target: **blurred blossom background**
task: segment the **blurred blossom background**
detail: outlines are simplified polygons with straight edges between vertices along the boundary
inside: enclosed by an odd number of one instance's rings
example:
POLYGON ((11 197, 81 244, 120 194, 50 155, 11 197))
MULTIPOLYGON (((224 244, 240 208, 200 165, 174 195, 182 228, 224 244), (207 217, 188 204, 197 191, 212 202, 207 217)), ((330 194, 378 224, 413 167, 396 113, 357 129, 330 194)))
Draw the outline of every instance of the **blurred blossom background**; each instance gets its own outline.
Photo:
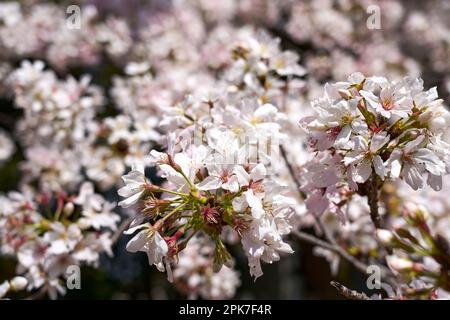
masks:
MULTIPOLYGON (((6 212, 23 200, 7 194, 13 190, 21 190, 20 198, 35 197, 39 203, 50 203, 44 196, 67 202, 67 194, 74 194, 75 213, 84 196, 100 195, 92 210, 103 213, 102 220, 84 222, 106 236, 104 247, 80 259, 88 262, 81 269, 81 290, 68 290, 62 299, 205 299, 223 298, 244 299, 335 299, 341 297, 329 283, 334 279, 361 291, 365 290, 366 276, 345 261, 336 259, 333 253, 302 242, 289 234, 286 239, 295 253, 283 256, 278 263, 263 265, 264 275, 255 281, 248 273, 247 259, 233 239, 227 247, 235 260, 234 270, 222 269, 218 277, 207 263, 212 259, 211 244, 199 238, 180 254, 173 285, 168 282, 165 275, 149 265, 145 254, 133 254, 124 250, 130 236, 114 237, 122 222, 130 218, 133 210, 114 206, 120 200, 117 191, 123 184, 119 178, 127 173, 135 160, 144 158, 155 146, 162 145, 167 132, 160 123, 162 110, 178 104, 189 94, 202 95, 205 88, 215 88, 224 75, 231 79, 236 45, 253 37, 279 39, 268 43, 298 55, 297 63, 303 70, 287 71, 297 75, 284 103, 284 111, 287 117, 284 129, 292 135, 291 159, 295 166, 302 166, 306 160, 301 150, 299 119, 311 114, 310 101, 321 96, 324 83, 345 81, 351 73, 358 71, 368 76, 378 75, 397 81, 405 76, 422 77, 425 88, 437 86, 439 97, 449 102, 450 87, 450 2, 445 0, 412 1, 400 0, 221 0, 129 0, 41 1, 0 1, 0 189, 1 193, 0 210, 6 212), (80 28, 75 26, 66 10, 72 4, 80 7, 80 28), (373 6, 380 13, 379 28, 369 28, 372 12, 373 6)), ((13 246, 2 250, 0 257, 0 283, 15 277, 17 269, 13 246)), ((304 205, 299 203, 297 225, 311 233, 315 226, 303 212, 304 205)), ((147 168, 146 174, 154 182, 161 181, 153 168, 147 168)), ((33 293, 20 291, 10 294, 11 298, 24 298, 33 293)), ((61 204, 61 212, 71 212, 71 205, 61 204)), ((370 250, 373 246, 368 238, 361 242, 370 250)), ((351 223, 344 232, 353 231, 351 223)))

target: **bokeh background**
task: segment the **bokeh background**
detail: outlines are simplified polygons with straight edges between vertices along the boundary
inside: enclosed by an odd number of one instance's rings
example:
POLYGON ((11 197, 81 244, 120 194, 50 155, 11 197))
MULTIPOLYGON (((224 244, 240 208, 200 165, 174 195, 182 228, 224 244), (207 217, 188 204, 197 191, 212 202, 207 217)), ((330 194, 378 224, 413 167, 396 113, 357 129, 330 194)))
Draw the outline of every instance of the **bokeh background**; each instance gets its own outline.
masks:
MULTIPOLYGON (((226 62, 228 40, 236 28, 259 28, 280 39, 282 48, 292 50, 299 54, 301 63, 308 72, 302 89, 303 103, 307 103, 319 94, 321 86, 328 81, 344 80, 351 72, 360 71, 367 75, 380 75, 394 79, 408 75, 423 77, 426 87, 437 86, 441 97, 448 103, 450 84, 450 2, 445 0, 410 1, 404 0, 317 0, 313 1, 277 0, 225 0, 221 1, 199 0, 173 1, 168 0, 52 1, 19 1, 24 18, 20 21, 8 21, 14 17, 11 12, 0 12, 0 128, 14 138, 14 129, 22 111, 14 106, 13 95, 5 82, 10 71, 18 67, 23 60, 42 60, 60 76, 90 74, 93 82, 103 88, 106 99, 104 115, 113 115, 117 113, 111 94, 114 76, 123 76, 123 69, 127 62, 148 59, 151 65, 170 62, 175 69, 180 61, 193 60, 218 73, 226 62), (70 40, 63 34, 68 31, 49 14, 53 10, 66 17, 65 10, 70 3, 80 5, 82 16, 96 8, 95 21, 104 22, 107 29, 103 40, 95 39, 93 33, 83 25, 70 40), (379 9, 381 21, 380 29, 369 29, 367 22, 372 13, 367 11, 372 4, 379 9)), ((254 282, 248 274, 246 258, 239 254, 238 247, 230 249, 235 256, 242 283, 234 297, 238 299, 332 299, 340 297, 329 284, 332 279, 352 285, 354 289, 363 290, 364 277, 342 261, 336 276, 332 276, 329 264, 324 258, 316 255, 310 245, 289 239, 296 252, 273 265, 263 265, 265 275, 254 282)), ((166 279, 165 275, 150 267, 144 254, 131 254, 124 250, 128 237, 124 236, 114 246, 114 258, 102 257, 100 269, 82 268, 82 290, 69 290, 64 299, 161 299, 184 298, 166 279)), ((5 192, 18 188, 21 178, 20 167, 25 158, 21 145, 16 143, 14 155, 0 165, 0 191, 5 192)), ((0 281, 14 277, 15 262, 0 256, 0 281)), ((114 188, 103 192, 109 201, 119 201, 114 188)), ((188 90, 187 86, 179 90, 180 96, 188 90)))

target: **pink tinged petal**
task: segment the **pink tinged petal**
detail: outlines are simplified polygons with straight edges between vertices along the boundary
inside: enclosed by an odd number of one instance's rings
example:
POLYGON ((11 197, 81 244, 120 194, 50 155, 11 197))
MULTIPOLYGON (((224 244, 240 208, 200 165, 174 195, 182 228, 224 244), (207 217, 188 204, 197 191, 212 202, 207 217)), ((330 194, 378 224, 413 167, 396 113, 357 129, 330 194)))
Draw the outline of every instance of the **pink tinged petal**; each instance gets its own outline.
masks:
POLYGON ((404 148, 403 151, 407 154, 411 153, 412 151, 417 149, 420 144, 422 143, 425 138, 425 136, 423 135, 421 135, 414 140, 407 143, 404 148))
POLYGON ((352 130, 355 134, 361 134, 365 133, 368 129, 367 124, 363 121, 359 119, 355 119, 351 124, 352 130))
POLYGON ((124 234, 130 235, 131 234, 132 234, 138 230, 146 228, 147 229, 151 227, 152 226, 148 223, 146 223, 139 225, 134 225, 133 226, 134 222, 133 220, 132 225, 130 225, 130 228, 125 231, 124 230, 124 234))
POLYGON ((382 106, 379 98, 371 92, 369 91, 362 90, 358 93, 366 100, 368 109, 372 112, 375 113, 381 113, 381 115, 387 118, 391 117, 390 116, 390 113, 388 111, 384 110, 383 106, 382 106))
POLYGON ((323 214, 326 209, 328 208, 329 202, 326 198, 324 198, 320 191, 314 191, 308 196, 305 202, 307 208, 310 212, 319 216, 323 214))
POLYGON ((391 176, 396 177, 394 178, 399 178, 401 173, 402 165, 400 160, 401 152, 400 150, 394 150, 387 162, 387 164, 390 169, 391 176))
POLYGON ((168 154, 154 150, 151 150, 150 155, 151 163, 155 164, 158 163, 166 161, 167 155, 168 154))
POLYGON ((353 173, 353 180, 358 183, 364 183, 369 177, 372 172, 371 163, 369 159, 365 158, 365 159, 355 166, 353 173))
POLYGON ((137 188, 134 188, 130 187, 130 184, 119 189, 118 192, 119 196, 123 197, 127 197, 131 196, 136 193, 140 191, 140 190, 144 188, 140 186, 137 186, 137 188))
POLYGON ((155 235, 154 239, 155 243, 159 249, 160 252, 164 254, 166 254, 168 251, 168 246, 166 242, 159 233, 158 231, 155 235))
POLYGON ((253 217, 257 219, 261 218, 264 214, 264 210, 262 204, 261 199, 260 199, 254 195, 253 190, 249 190, 245 192, 245 196, 248 204, 251 208, 252 214, 253 217))
POLYGON ((189 174, 193 165, 192 160, 190 157, 183 153, 177 153, 174 157, 174 162, 180 166, 184 174, 189 178, 189 174))
POLYGON ((266 170, 265 166, 261 163, 260 163, 254 167, 251 171, 250 174, 250 178, 254 181, 258 181, 264 179, 266 175, 266 170))
POLYGON ((127 251, 134 253, 142 250, 143 248, 149 240, 148 237, 148 230, 143 230, 137 234, 127 243, 126 248, 127 251))
POLYGON ((122 177, 122 181, 123 180, 125 184, 141 184, 145 183, 145 177, 142 172, 134 170, 132 171, 122 177))
POLYGON ((270 117, 275 117, 277 113, 277 108, 274 106, 270 104, 264 104, 264 105, 258 108, 254 113, 254 117, 262 119, 266 119, 270 117))
POLYGON ((212 176, 209 176, 204 179, 204 180, 200 182, 197 186, 199 190, 214 190, 220 188, 222 182, 221 182, 220 178, 212 176))
POLYGON ((364 75, 360 72, 355 72, 351 74, 350 74, 348 78, 348 81, 353 84, 361 83, 364 79, 366 79, 364 75))
POLYGON ((373 158, 373 163, 374 169, 377 175, 378 175, 383 181, 386 174, 385 167, 383 162, 380 156, 379 157, 378 155, 373 158))
POLYGON ((417 167, 413 166, 409 164, 405 164, 404 169, 403 167, 402 175, 406 183, 407 183, 415 190, 417 190, 423 186, 423 180, 420 172, 417 167))
POLYGON ((232 204, 234 210, 238 212, 243 212, 248 206, 247 202, 244 195, 241 196, 233 199, 232 204))
POLYGON ((384 117, 388 119, 391 117, 392 112, 390 109, 389 111, 384 109, 383 107, 382 107, 378 109, 378 112, 384 117))
POLYGON ((64 253, 69 251, 65 241, 61 239, 60 239, 52 242, 50 248, 48 249, 48 253, 49 252, 56 255, 64 253))
POLYGON ((132 172, 135 171, 141 174, 142 175, 144 175, 144 172, 145 170, 143 162, 139 161, 137 161, 132 164, 132 172))
POLYGON ((427 184, 436 191, 438 191, 442 190, 442 176, 438 175, 434 175, 430 173, 429 175, 428 173, 427 184))
POLYGON ((123 200, 118 203, 118 206, 120 206, 124 208, 127 208, 136 203, 139 199, 142 193, 143 192, 138 192, 140 193, 137 193, 128 198, 123 200))
POLYGON ((151 242, 148 242, 147 246, 149 246, 146 248, 149 264, 151 265, 153 264, 157 266, 158 270, 162 272, 165 270, 164 265, 162 262, 168 251, 168 247, 166 242, 161 236, 158 232, 156 232, 151 242))
POLYGON ((418 151, 414 153, 414 159, 418 162, 424 164, 427 170, 433 174, 436 175, 441 175, 445 173, 446 169, 445 170, 445 165, 438 157, 435 153, 428 149, 424 148, 418 150, 418 151))
POLYGON ((343 161, 345 166, 348 166, 353 163, 361 161, 361 160, 364 156, 365 155, 358 151, 354 151, 350 152, 345 156, 343 161))
POLYGON ((290 245, 284 242, 281 242, 279 247, 276 249, 281 252, 290 254, 294 253, 294 251, 290 245))
POLYGON ((427 97, 429 101, 432 101, 438 98, 438 96, 437 87, 434 87, 430 88, 427 92, 426 90, 427 97))
POLYGON ((250 176, 245 170, 242 166, 236 166, 234 170, 233 171, 236 176, 237 176, 240 186, 246 186, 249 184, 250 180, 250 176))
POLYGON ((323 188, 327 187, 331 185, 335 185, 338 182, 339 178, 338 179, 336 168, 332 167, 334 168, 330 168, 322 170, 317 173, 317 176, 312 183, 317 188, 323 188))
POLYGON ((131 223, 128 230, 124 231, 124 234, 131 234, 135 232, 137 230, 134 228, 139 227, 143 228, 142 227, 143 224, 140 224, 143 222, 145 218, 145 214, 138 214, 131 223), (131 230, 133 231, 130 231, 131 230))
POLYGON ((355 151, 364 152, 368 150, 369 149, 367 140, 363 137, 361 136, 357 136, 352 139, 353 144, 353 148, 355 151))
POLYGON ((222 187, 223 189, 228 190, 231 192, 237 192, 239 189, 239 185, 237 177, 234 174, 229 180, 228 182, 223 184, 222 187))
POLYGON ((343 147, 349 141, 352 131, 351 127, 348 125, 343 127, 336 138, 335 143, 336 146, 339 147, 343 147))
POLYGON ((358 190, 358 186, 357 183, 354 182, 352 178, 353 177, 353 173, 354 167, 352 166, 350 166, 347 171, 347 176, 348 184, 350 189, 355 191, 358 190))
POLYGON ((260 259, 256 258, 252 258, 250 257, 248 258, 249 262, 248 263, 250 275, 253 276, 254 276, 254 280, 256 281, 256 279, 263 275, 262 269, 261 266, 260 259))
POLYGON ((187 183, 183 176, 178 172, 171 167, 172 166, 167 165, 163 164, 165 165, 160 165, 160 169, 163 171, 164 175, 165 179, 166 178, 177 187, 180 188, 182 187, 187 183))
POLYGON ((382 148, 389 140, 389 136, 385 133, 387 132, 383 132, 373 136, 371 140, 370 151, 373 153, 377 152, 380 148, 382 148))

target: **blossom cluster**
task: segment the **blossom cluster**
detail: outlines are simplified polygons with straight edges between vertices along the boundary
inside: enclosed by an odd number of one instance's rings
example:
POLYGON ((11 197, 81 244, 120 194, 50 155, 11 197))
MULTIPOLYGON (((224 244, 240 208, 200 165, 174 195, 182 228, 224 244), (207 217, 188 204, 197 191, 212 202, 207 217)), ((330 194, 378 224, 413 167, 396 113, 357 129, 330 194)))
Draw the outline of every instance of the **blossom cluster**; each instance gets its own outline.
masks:
POLYGON ((330 205, 341 214, 341 209, 335 205, 338 198, 347 197, 353 192, 359 191, 365 193, 369 183, 376 188, 385 180, 401 178, 415 190, 422 188, 425 180, 435 190, 442 189, 442 176, 448 173, 449 163, 448 143, 441 137, 449 126, 450 114, 442 104, 442 100, 438 99, 436 87, 423 92, 423 80, 406 78, 397 82, 391 82, 382 77, 364 77, 361 73, 351 74, 347 82, 339 82, 325 85, 325 96, 316 100, 311 104, 316 114, 301 120, 309 134, 308 142, 318 156, 305 166, 306 181, 301 190, 308 193, 307 206, 319 215, 330 205))
MULTIPOLYGON (((161 129, 169 133, 167 152, 151 151, 150 164, 157 165, 163 177, 167 179, 167 187, 154 186, 145 176, 143 162, 136 164, 136 168, 123 177, 126 186, 118 191, 120 195, 127 198, 118 204, 127 207, 137 202, 141 214, 132 224, 129 233, 142 229, 129 243, 128 251, 146 251, 151 265, 155 264, 160 271, 168 270, 171 279, 171 266, 177 259, 178 252, 182 251, 191 237, 199 231, 206 233, 215 241, 216 249, 214 261, 218 270, 232 258, 220 238, 223 229, 230 228, 239 234, 244 251, 248 257, 250 273, 256 278, 262 275, 261 261, 271 263, 280 259, 280 253, 293 253, 292 248, 282 239, 292 229, 291 218, 295 215, 294 200, 281 194, 283 189, 289 190, 271 169, 279 156, 278 147, 285 137, 280 128, 287 119, 273 103, 279 101, 291 78, 304 75, 304 70, 298 63, 298 57, 294 52, 280 50, 278 41, 270 38, 263 33, 256 37, 240 39, 230 52, 234 60, 218 81, 218 87, 188 96, 183 101, 163 110, 163 116, 159 123, 161 129)), ((151 81, 144 76, 139 76, 141 80, 151 81)), ((138 106, 132 101, 131 106, 138 106)))
MULTIPOLYGON (((231 257, 220 238, 224 228, 230 228, 236 231, 241 238, 243 248, 249 259, 250 273, 256 277, 262 276, 260 260, 271 263, 280 259, 279 252, 292 253, 291 247, 283 241, 282 236, 288 234, 291 228, 289 220, 294 213, 292 208, 293 200, 280 194, 284 187, 269 176, 265 164, 257 159, 269 158, 272 148, 260 150, 257 143, 252 144, 248 142, 259 137, 276 137, 278 126, 270 121, 268 115, 276 114, 276 108, 271 105, 259 105, 257 101, 251 101, 243 105, 241 110, 234 108, 221 106, 220 100, 213 102, 209 100, 205 102, 197 101, 183 102, 183 106, 189 111, 202 108, 213 115, 209 123, 205 120, 200 137, 194 137, 199 134, 196 122, 185 128, 180 129, 180 136, 187 139, 169 141, 168 152, 151 151, 151 162, 157 166, 167 182, 163 187, 153 185, 145 176, 143 164, 138 165, 129 173, 123 177, 125 186, 118 191, 120 195, 126 198, 118 204, 124 207, 137 203, 141 213, 132 224, 129 233, 143 228, 128 244, 128 251, 146 251, 149 257, 149 262, 156 265, 160 271, 164 271, 164 264, 170 273, 170 265, 192 236, 202 230, 215 241, 216 248, 214 260, 218 269, 224 264, 229 263, 231 257), (228 115, 230 123, 221 123, 228 115), (195 136, 190 139, 190 130, 195 136), (182 147, 177 153, 176 146, 182 147)), ((190 121, 185 110, 181 109, 179 118, 190 121)))
POLYGON ((61 192, 55 193, 45 193, 35 196, 30 192, 11 192, 6 196, 0 197, 0 225, 1 253, 8 256, 16 256, 18 261, 17 274, 23 275, 28 292, 37 289, 48 294, 54 300, 58 295, 66 292, 64 279, 71 275, 66 272, 68 267, 85 265, 98 266, 101 253, 105 252, 112 257, 112 233, 116 228, 120 217, 112 211, 116 204, 107 202, 101 195, 95 193, 92 184, 86 183, 81 186, 78 195, 69 195, 61 192))

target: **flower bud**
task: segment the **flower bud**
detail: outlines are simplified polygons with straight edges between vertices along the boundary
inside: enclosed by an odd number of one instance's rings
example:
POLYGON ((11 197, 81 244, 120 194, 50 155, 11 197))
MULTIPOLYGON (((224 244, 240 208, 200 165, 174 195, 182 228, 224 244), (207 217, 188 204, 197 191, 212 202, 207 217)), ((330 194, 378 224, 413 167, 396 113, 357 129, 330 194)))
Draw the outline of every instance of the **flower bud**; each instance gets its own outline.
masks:
POLYGON ((404 204, 403 213, 404 217, 408 219, 408 218, 414 221, 415 222, 423 222, 429 218, 429 214, 425 207, 422 206, 411 202, 408 202, 404 204))
POLYGON ((386 258, 389 268, 396 272, 399 272, 410 271, 414 268, 414 263, 408 259, 402 258, 395 256, 388 256, 386 258))
POLYGON ((17 276, 10 280, 10 284, 11 290, 15 291, 19 291, 24 289, 27 286, 28 282, 26 278, 19 276, 17 276))
POLYGON ((388 230, 384 229, 377 229, 376 232, 376 236, 379 241, 384 245, 388 245, 392 244, 393 240, 394 240, 394 236, 392 232, 388 230))
POLYGON ((74 211, 74 204, 71 202, 69 202, 65 204, 63 211, 64 217, 68 218, 69 217, 71 216, 74 211))

